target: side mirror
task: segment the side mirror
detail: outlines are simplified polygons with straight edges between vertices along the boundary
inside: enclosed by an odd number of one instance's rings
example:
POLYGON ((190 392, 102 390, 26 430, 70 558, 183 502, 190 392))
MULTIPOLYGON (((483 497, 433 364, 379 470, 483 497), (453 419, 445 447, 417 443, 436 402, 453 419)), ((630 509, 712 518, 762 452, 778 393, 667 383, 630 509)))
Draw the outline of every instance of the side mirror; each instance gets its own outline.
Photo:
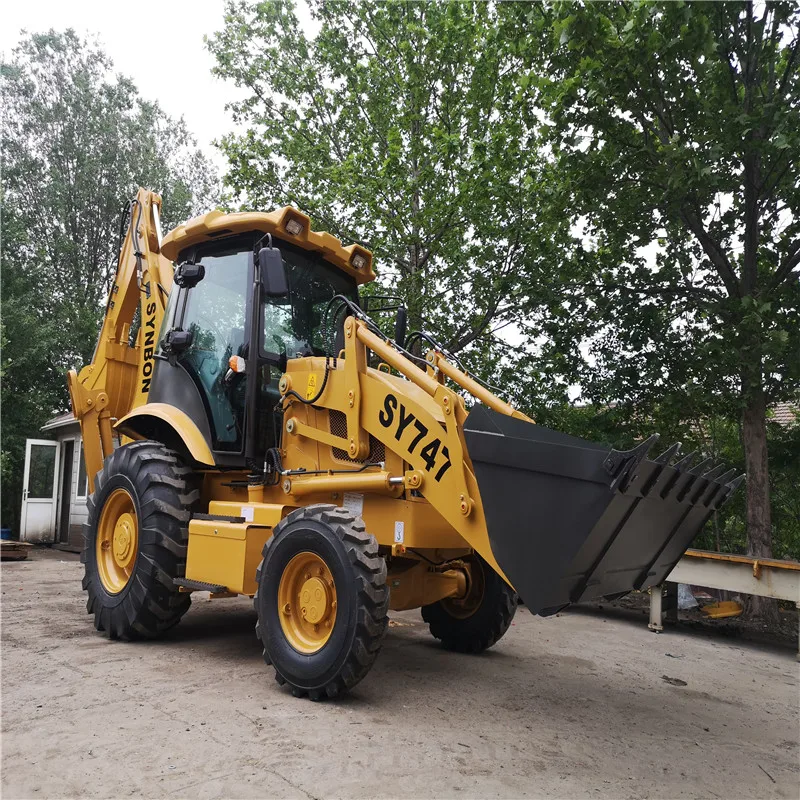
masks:
POLYGON ((280 250, 273 247, 262 247, 258 253, 258 258, 261 284, 267 297, 283 297, 289 294, 288 284, 284 265, 280 250))
POLYGON ((187 331, 173 328, 167 331, 162 342, 163 350, 168 354, 178 354, 184 351, 192 344, 193 338, 193 333, 191 330, 187 331))
POLYGON ((196 264, 185 262, 177 266, 174 276, 174 282, 179 286, 185 288, 192 288, 198 284, 205 276, 205 266, 201 263, 196 264))
POLYGON ((404 345, 407 333, 407 310, 404 305, 400 305, 397 310, 395 325, 394 340, 400 347, 404 347, 404 345))

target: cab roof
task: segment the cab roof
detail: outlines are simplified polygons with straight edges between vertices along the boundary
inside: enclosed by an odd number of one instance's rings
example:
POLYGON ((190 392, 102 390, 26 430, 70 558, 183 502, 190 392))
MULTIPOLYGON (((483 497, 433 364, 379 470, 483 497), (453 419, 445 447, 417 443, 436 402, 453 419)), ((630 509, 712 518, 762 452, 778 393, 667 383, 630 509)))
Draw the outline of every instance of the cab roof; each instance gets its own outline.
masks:
POLYGON ((358 284, 368 283, 376 278, 372 267, 373 257, 370 251, 358 245, 343 246, 340 240, 328 232, 311 230, 310 217, 290 206, 268 212, 244 212, 228 214, 215 210, 194 218, 178 226, 167 234, 162 241, 161 252, 168 260, 176 261, 181 251, 188 247, 251 231, 269 233, 275 238, 307 250, 320 253, 325 260, 354 277, 358 284), (360 256, 366 261, 359 268, 353 265, 353 260, 360 261, 356 256, 360 256))

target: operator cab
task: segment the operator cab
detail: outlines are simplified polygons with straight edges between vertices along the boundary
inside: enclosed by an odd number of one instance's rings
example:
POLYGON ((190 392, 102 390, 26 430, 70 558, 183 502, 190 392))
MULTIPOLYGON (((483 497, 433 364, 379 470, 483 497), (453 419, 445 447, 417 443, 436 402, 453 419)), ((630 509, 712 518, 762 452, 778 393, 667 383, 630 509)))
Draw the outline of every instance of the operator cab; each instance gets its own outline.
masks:
MULTIPOLYGON (((245 467, 262 458, 267 449, 279 445, 280 420, 275 410, 280 400, 278 385, 289 359, 325 355, 329 349, 323 322, 330 300, 338 294, 358 304, 358 284, 372 278, 370 253, 359 248, 356 260, 366 271, 333 263, 355 248, 339 248, 339 258, 276 237, 262 229, 213 238, 206 236, 182 248, 158 346, 148 402, 166 403, 185 411, 206 440, 219 466, 245 467), (271 269, 279 287, 270 286, 267 273, 271 269), (271 250, 259 259, 259 250, 271 250)), ((336 353, 343 345, 340 331, 334 346, 336 353)), ((268 217, 273 215, 248 214, 231 217, 268 217)), ((340 329, 344 318, 339 315, 337 323, 340 329)), ((330 234, 315 234, 331 240, 330 234)))

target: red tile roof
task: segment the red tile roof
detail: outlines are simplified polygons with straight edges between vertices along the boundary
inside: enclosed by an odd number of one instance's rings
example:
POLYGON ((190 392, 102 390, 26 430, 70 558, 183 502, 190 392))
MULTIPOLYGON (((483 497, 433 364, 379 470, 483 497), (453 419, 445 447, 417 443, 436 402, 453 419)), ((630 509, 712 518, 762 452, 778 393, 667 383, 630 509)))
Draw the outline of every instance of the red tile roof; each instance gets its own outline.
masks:
POLYGON ((800 404, 789 402, 777 403, 771 410, 772 414, 772 419, 779 424, 785 427, 789 427, 796 424, 800 423, 800 404))

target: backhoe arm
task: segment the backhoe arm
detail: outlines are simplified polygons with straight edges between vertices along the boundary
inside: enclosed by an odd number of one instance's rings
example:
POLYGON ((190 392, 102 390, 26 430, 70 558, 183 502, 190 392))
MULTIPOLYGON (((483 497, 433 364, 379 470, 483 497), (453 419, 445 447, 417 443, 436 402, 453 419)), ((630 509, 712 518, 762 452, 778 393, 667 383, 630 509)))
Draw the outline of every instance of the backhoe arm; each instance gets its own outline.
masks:
POLYGON ((104 460, 113 450, 112 421, 120 418, 134 408, 147 402, 153 368, 155 349, 173 279, 172 264, 160 254, 160 220, 161 196, 140 187, 130 206, 130 218, 120 253, 117 270, 109 293, 102 325, 91 363, 83 367, 79 373, 71 369, 68 374, 68 384, 73 414, 80 422, 84 448, 84 456, 90 491, 94 491, 94 479, 104 460))

